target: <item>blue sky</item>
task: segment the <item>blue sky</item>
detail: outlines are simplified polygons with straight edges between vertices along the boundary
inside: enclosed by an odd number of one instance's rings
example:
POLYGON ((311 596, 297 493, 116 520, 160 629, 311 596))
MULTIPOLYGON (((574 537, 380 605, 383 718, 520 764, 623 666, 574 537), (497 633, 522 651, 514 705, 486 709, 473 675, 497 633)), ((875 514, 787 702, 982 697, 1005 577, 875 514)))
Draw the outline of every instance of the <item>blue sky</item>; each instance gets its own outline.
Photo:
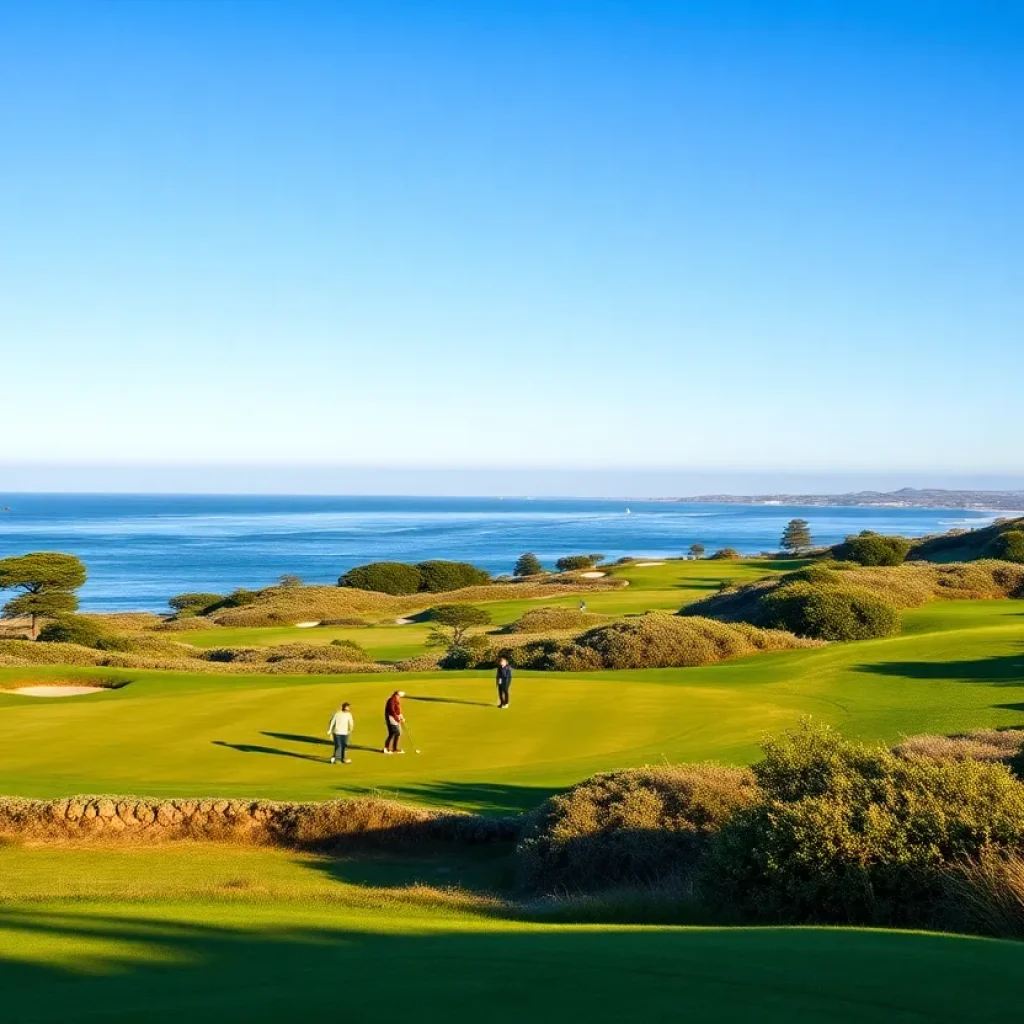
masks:
POLYGON ((585 489, 582 480, 676 479, 796 481, 1024 484, 1019 388, 1024 302, 1024 4, 972 2, 799 3, 507 2, 0 3, 0 486, 120 485, 140 466, 186 489, 230 464, 239 490, 253 489, 275 467, 357 465, 371 490, 374 469, 417 490, 424 467, 443 467, 451 490, 472 490, 482 470, 585 489))

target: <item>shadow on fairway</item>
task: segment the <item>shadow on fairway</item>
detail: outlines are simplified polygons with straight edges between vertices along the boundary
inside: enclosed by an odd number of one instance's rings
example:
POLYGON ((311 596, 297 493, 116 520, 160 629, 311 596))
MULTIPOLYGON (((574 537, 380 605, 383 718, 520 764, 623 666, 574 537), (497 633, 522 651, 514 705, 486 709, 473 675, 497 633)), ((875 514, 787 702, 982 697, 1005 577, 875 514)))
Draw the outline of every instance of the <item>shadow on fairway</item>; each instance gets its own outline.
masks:
MULTIPOLYGON (((261 735, 270 738, 292 742, 303 743, 333 748, 333 741, 329 739, 298 734, 282 733, 267 731, 262 731, 261 735)), ((361 751, 380 752, 380 747, 362 745, 349 743, 347 749, 361 751)))
POLYGON ((191 1022, 314 1020, 337 1001, 339 978, 344 978, 347 1016, 380 1016, 380 1004, 400 978, 403 991, 415 993, 415 1017, 425 1024, 461 1019, 491 1022, 578 1019, 601 1024, 635 1017, 639 1005, 644 1019, 787 1024, 804 1019, 844 1024, 917 1020, 1014 1020, 1018 1014, 1022 945, 949 936, 814 929, 648 929, 628 931, 557 928, 506 929, 494 921, 480 921, 468 931, 455 920, 426 929, 376 931, 372 915, 355 927, 328 902, 316 924, 307 915, 243 913, 244 908, 196 906, 188 914, 126 908, 104 912, 9 906, 0 915, 0 981, 6 1019, 20 1022, 118 1019, 177 1024, 185 1017, 191 1022))
POLYGON ((244 753, 255 753, 288 757, 317 762, 323 762, 326 758, 318 756, 257 744, 231 743, 224 741, 212 741, 212 745, 228 748, 244 753))
POLYGON ((883 662, 856 666, 856 671, 874 674, 924 680, 935 679, 985 683, 1000 685, 1024 685, 1024 651, 1018 653, 971 660, 924 662, 915 661, 895 662, 883 662))
POLYGON ((430 696, 416 696, 406 695, 405 700, 409 701, 446 704, 486 707, 495 707, 496 702, 477 701, 465 699, 430 696))
POLYGON ((346 787, 345 792, 350 795, 383 795, 397 799, 411 799, 448 808, 461 809, 488 814, 510 814, 532 809, 563 788, 493 783, 482 783, 435 782, 419 784, 399 784, 382 791, 381 787, 346 787))

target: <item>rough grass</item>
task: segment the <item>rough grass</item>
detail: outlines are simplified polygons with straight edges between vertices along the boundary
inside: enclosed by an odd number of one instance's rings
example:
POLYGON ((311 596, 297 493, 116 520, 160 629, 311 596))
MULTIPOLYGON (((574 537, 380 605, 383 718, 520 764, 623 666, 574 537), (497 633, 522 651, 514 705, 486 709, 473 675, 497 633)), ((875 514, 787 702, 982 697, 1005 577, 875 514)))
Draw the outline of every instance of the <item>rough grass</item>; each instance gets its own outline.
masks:
POLYGON ((575 609, 557 607, 543 607, 529 610, 504 630, 509 633, 539 634, 565 631, 582 631, 606 621, 608 617, 575 609))
POLYGON ((760 629, 745 623, 727 624, 704 618, 681 618, 657 611, 595 628, 569 641, 544 641, 511 651, 516 664, 540 670, 582 671, 597 669, 622 669, 688 667, 710 665, 760 652, 790 650, 818 645, 816 641, 806 640, 782 631, 760 629))
POLYGON ((1013 768, 1022 767, 1022 752, 1024 748, 1024 729, 979 729, 947 736, 939 735, 921 735, 910 737, 895 746, 892 751, 901 757, 918 757, 936 760, 973 760, 1001 762, 1013 768))
POLYGON ((893 567, 862 567, 821 563, 790 574, 725 589, 720 593, 685 606, 684 614, 705 616, 728 622, 755 622, 759 619, 761 599, 772 590, 793 582, 849 587, 868 592, 894 606, 903 609, 918 607, 934 600, 975 600, 1024 597, 1024 567, 994 559, 970 563, 938 564, 915 562, 893 567))
POLYGON ((527 818, 516 853, 521 882, 529 889, 549 892, 637 886, 684 885, 708 838, 739 809, 751 806, 759 798, 756 783, 750 770, 711 764, 649 766, 622 772, 598 775, 549 800, 527 818))

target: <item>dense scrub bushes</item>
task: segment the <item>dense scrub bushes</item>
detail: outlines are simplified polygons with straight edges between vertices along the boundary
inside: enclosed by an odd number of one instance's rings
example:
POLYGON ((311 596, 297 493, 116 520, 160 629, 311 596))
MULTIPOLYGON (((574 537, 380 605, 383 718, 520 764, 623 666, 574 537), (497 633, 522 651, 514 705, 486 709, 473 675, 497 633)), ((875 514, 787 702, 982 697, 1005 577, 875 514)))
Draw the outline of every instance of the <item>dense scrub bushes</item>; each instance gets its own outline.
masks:
POLYGON ((727 547, 715 551, 708 557, 712 560, 737 560, 741 558, 740 554, 735 548, 727 547))
POLYGON ((581 631, 606 620, 606 616, 580 611, 576 609, 557 606, 549 606, 529 610, 517 620, 506 627, 506 632, 511 633, 538 634, 572 630, 581 631))
POLYGON ((195 614, 199 615, 208 609, 219 606, 223 599, 223 595, 214 593, 202 592, 189 592, 169 598, 168 605, 177 613, 195 614))
POLYGON ((707 619, 683 618, 659 612, 650 612, 593 629, 572 640, 544 640, 512 649, 509 656, 517 666, 540 670, 579 671, 604 668, 613 669, 673 667, 688 667, 710 664, 763 651, 784 650, 810 645, 791 634, 757 628, 744 623, 726 624, 707 619))
POLYGON ((758 624, 764 627, 785 630, 800 636, 829 641, 850 641, 890 636, 900 632, 900 617, 898 609, 865 589, 803 582, 794 582, 768 591, 761 600, 757 615, 758 624))
POLYGON ((871 635, 887 635, 895 609, 914 607, 936 599, 979 599, 1024 597, 1024 567, 1003 561, 985 560, 967 563, 941 564, 918 562, 891 567, 877 566, 867 567, 840 562, 822 562, 782 576, 730 588, 681 609, 681 616, 704 616, 727 622, 745 622, 769 628, 790 628, 802 635, 825 639, 856 639, 871 635), (888 609, 878 607, 873 601, 887 605, 888 609))
POLYGON ((420 571, 414 566, 403 563, 383 561, 355 567, 341 576, 338 581, 338 586, 394 595, 406 595, 416 593, 421 589, 422 579, 420 571))
POLYGON ((973 760, 1005 763, 1019 777, 1024 777, 1024 729, 979 729, 947 736, 926 734, 909 737, 894 747, 892 752, 899 756, 951 761, 973 760))
POLYGON ((580 554, 564 556, 556 560, 556 569, 560 572, 567 572, 590 569, 594 567, 597 563, 603 560, 603 555, 597 554, 580 554))
POLYGON ((833 548, 834 557, 838 560, 850 561, 863 566, 895 566, 903 563, 911 548, 911 542, 905 538, 897 536, 884 536, 866 530, 857 536, 848 537, 845 542, 833 548))
POLYGON ((791 922, 828 922, 882 925, 927 923, 941 895, 949 866, 1018 849, 1024 841, 1024 788, 1003 765, 969 760, 945 761, 899 755, 850 743, 828 729, 806 727, 766 743, 764 759, 752 767, 764 798, 755 806, 738 812, 716 835, 702 880, 709 898, 723 901, 750 918, 791 922))
POLYGON ((1008 532, 1024 532, 1024 518, 1011 519, 1000 519, 988 526, 970 530, 953 530, 943 534, 919 539, 912 542, 910 558, 947 562, 991 558, 1004 558, 1001 537, 1008 532))
POLYGON ((757 799, 757 787, 749 770, 710 764, 653 766, 596 776, 551 799, 526 818, 516 853, 520 882, 529 889, 546 891, 598 889, 633 884, 655 884, 682 879, 692 871, 708 840, 738 809, 750 807, 757 799))
POLYGON ((45 643, 60 643, 77 644, 85 647, 99 648, 108 635, 97 622, 84 616, 74 615, 64 615, 48 622, 39 630, 37 641, 45 643))
POLYGON ((1016 564, 1024 564, 1024 530, 1010 530, 1001 534, 997 542, 996 549, 997 557, 1016 564))
POLYGON ((371 591, 393 595, 408 595, 420 592, 436 593, 452 591, 488 583, 491 578, 487 572, 468 563, 444 560, 429 560, 413 565, 397 562, 377 562, 355 567, 339 577, 338 586, 371 591))

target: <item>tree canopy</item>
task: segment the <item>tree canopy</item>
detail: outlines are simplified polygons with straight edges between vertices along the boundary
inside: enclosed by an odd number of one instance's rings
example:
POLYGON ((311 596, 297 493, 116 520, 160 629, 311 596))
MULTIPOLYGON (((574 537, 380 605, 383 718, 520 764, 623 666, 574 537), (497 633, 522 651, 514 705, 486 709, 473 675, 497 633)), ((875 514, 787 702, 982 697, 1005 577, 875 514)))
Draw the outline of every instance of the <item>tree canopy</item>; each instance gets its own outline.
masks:
POLYGON ((75 591, 85 583, 87 577, 85 565, 75 556, 53 552, 36 552, 0 560, 0 590, 16 590, 21 592, 4 604, 3 613, 4 618, 27 617, 31 619, 32 636, 36 636, 38 617, 48 618, 73 612, 77 609, 78 603, 75 591))
POLYGON ((813 546, 813 542, 808 521, 801 518, 794 518, 787 525, 782 535, 780 547, 784 550, 793 554, 797 554, 813 546))
POLYGON ((515 577, 521 577, 538 575, 544 572, 543 567, 538 557, 533 552, 528 552, 521 555, 515 564, 514 573, 515 577))

